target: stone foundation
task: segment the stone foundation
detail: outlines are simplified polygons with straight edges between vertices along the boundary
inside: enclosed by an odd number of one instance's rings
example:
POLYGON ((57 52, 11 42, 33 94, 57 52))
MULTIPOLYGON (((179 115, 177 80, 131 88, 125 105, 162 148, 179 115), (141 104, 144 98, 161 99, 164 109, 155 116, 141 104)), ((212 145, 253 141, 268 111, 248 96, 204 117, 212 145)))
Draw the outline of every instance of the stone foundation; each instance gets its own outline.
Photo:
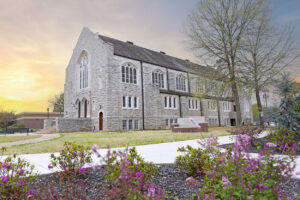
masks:
POLYGON ((92 120, 89 118, 57 118, 56 121, 56 130, 59 132, 75 132, 88 131, 92 131, 92 120))
POLYGON ((44 119, 44 123, 43 128, 45 129, 56 125, 56 119, 50 118, 48 119, 44 119))

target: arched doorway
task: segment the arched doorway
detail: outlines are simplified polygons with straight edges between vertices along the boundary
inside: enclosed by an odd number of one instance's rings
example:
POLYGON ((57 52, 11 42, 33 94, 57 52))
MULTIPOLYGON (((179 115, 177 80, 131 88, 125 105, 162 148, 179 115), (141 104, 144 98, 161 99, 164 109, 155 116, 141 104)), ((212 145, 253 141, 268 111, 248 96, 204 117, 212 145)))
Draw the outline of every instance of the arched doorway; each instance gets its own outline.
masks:
POLYGON ((81 102, 79 100, 78 105, 78 118, 80 118, 81 114, 81 102))
POLYGON ((103 112, 100 112, 99 115, 99 129, 100 131, 103 130, 103 112))

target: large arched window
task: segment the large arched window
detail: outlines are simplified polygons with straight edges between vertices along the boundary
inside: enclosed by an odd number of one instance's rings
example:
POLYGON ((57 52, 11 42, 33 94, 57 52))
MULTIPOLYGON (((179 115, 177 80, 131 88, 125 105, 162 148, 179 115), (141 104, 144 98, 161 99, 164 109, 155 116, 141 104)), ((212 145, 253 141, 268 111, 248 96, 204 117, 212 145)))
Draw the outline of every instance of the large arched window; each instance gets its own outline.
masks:
POLYGON ((89 79, 88 72, 89 74, 88 69, 88 56, 86 52, 84 51, 81 56, 79 62, 79 66, 80 70, 79 68, 80 74, 79 72, 80 85, 80 89, 87 88, 88 86, 88 77, 89 79))
POLYGON ((182 75, 180 75, 176 77, 176 88, 177 90, 186 91, 186 81, 184 76, 182 75))
POLYGON ((122 65, 122 82, 129 83, 137 84, 137 71, 135 67, 130 63, 125 63, 127 64, 122 65))
POLYGON ((159 86, 160 88, 164 88, 164 77, 163 73, 159 70, 155 70, 157 71, 152 72, 152 83, 155 85, 159 86))

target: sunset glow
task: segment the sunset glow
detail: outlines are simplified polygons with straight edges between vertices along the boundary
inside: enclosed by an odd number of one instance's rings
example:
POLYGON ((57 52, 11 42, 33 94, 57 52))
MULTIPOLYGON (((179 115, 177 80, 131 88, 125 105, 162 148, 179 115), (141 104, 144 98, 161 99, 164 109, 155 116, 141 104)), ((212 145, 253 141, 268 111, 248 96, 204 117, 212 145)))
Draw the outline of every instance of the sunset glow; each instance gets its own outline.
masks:
MULTIPOLYGON (((63 91, 65 71, 74 47, 81 31, 85 25, 93 31, 125 41, 129 40, 140 46, 159 51, 164 51, 168 54, 181 58, 198 61, 193 52, 191 52, 186 44, 186 36, 184 32, 184 23, 189 12, 195 5, 197 0, 184 1, 176 0, 159 1, 131 0, 124 1, 110 0, 89 0, 85 1, 77 0, 54 1, 48 0, 29 0, 25 3, 21 0, 13 0, 9 1, 0 1, 1 12, 0 17, 0 24, 1 28, 0 37, 0 109, 11 110, 16 112, 31 111, 46 111, 48 104, 48 99, 59 92, 63 91)), ((279 16, 276 9, 281 4, 276 0, 274 0, 275 14, 280 19, 279 23, 283 23, 285 18, 293 19, 299 26, 299 14, 294 16, 294 13, 300 13, 300 6, 291 5, 291 9, 279 16)), ((291 67, 293 77, 300 83, 300 63, 298 59, 291 67)), ((300 29, 295 30, 300 34, 300 29)))

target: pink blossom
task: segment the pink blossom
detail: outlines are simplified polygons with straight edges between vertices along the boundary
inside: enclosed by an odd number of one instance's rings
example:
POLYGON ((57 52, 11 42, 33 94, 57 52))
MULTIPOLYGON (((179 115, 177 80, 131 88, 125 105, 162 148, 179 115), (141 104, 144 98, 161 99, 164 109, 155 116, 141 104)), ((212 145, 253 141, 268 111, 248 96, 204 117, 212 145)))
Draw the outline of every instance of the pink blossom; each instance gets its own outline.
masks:
POLYGON ((228 185, 233 185, 231 183, 226 177, 222 176, 223 187, 225 190, 228 185))
POLYGON ((201 156, 200 152, 199 154, 198 152, 197 157, 200 158, 201 156))
POLYGON ((97 144, 93 144, 92 146, 92 150, 95 151, 99 148, 97 144))
POLYGON ((150 187, 149 189, 148 187, 148 196, 151 197, 155 197, 155 188, 154 187, 150 187))
POLYGON ((28 191, 28 195, 30 196, 34 195, 35 191, 31 189, 28 191))
POLYGON ((24 186, 24 181, 21 180, 18 184, 19 188, 20 187, 24 186))
POLYGON ((201 172, 200 169, 197 169, 197 173, 200 173, 201 172))
POLYGON ((25 171, 21 168, 20 167, 19 174, 23 174, 24 172, 25 171))
POLYGON ((48 166, 48 169, 51 169, 52 167, 52 165, 50 163, 48 166))
POLYGON ((86 169, 82 168, 80 170, 79 168, 79 173, 84 173, 86 171, 84 170, 86 169))
POLYGON ((257 182, 255 185, 255 188, 259 190, 260 191, 264 190, 262 189, 267 189, 267 186, 260 186, 259 182, 258 184, 257 182))
POLYGON ((274 148, 277 147, 277 144, 269 142, 265 144, 266 146, 270 148, 274 148))
POLYGON ((7 164, 7 162, 3 162, 2 164, 1 162, 1 167, 5 167, 7 164))
POLYGON ((194 122, 194 119, 193 118, 189 118, 190 123, 191 122, 194 122))
POLYGON ((136 174, 135 174, 138 179, 141 175, 141 172, 136 172, 136 174))
POLYGON ((8 180, 8 176, 2 176, 1 179, 2 182, 7 182, 8 180))

